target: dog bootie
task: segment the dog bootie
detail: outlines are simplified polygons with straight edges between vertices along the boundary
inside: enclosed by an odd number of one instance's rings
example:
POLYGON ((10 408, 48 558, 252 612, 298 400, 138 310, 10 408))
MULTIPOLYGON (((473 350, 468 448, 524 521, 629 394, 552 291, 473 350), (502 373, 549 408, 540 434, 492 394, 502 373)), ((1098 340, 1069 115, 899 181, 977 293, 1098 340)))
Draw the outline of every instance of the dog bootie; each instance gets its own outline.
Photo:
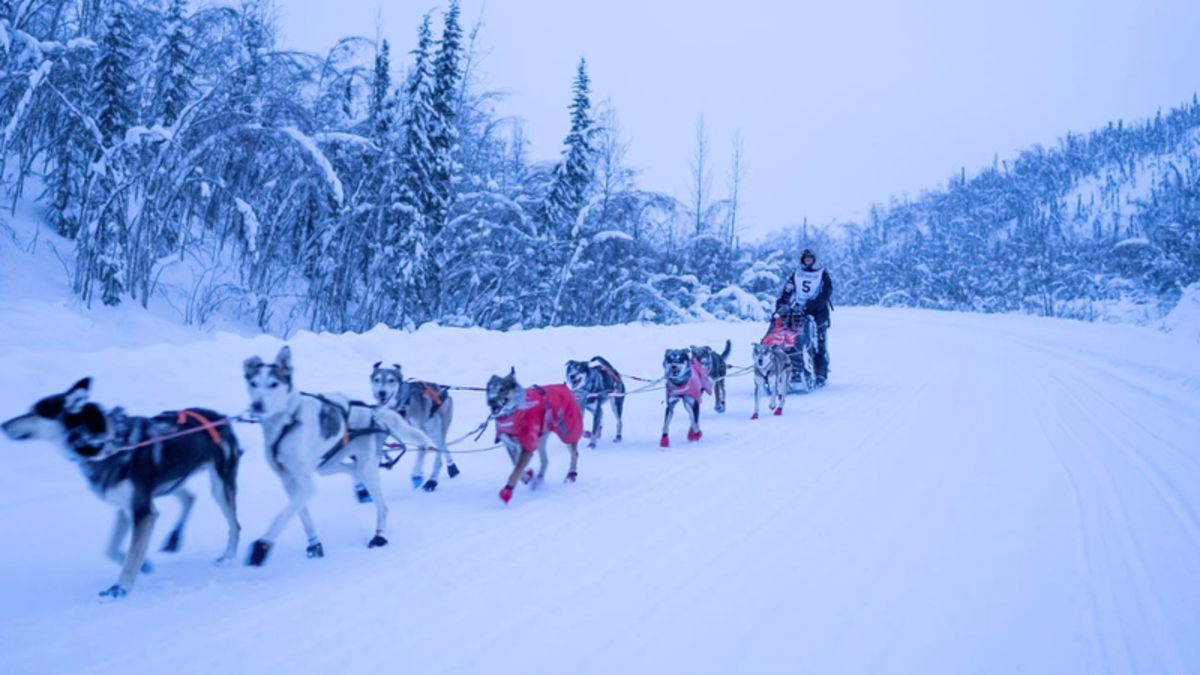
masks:
POLYGON ((670 446, 669 436, 667 434, 663 434, 660 441, 660 447, 666 448, 670 446))
POLYGON ((388 540, 382 536, 377 534, 370 541, 368 545, 369 548, 376 548, 385 546, 388 544, 388 540))
POLYGON ((413 474, 410 478, 414 490, 420 488, 424 482, 423 475, 419 474, 413 474))
POLYGON ((307 547, 306 554, 309 559, 324 558, 323 545, 319 542, 318 542, 307 547))
POLYGON ((431 479, 426 481, 422 487, 423 490, 427 492, 432 492, 436 490, 438 485, 438 481, 431 479))
POLYGON ((513 494, 513 487, 505 486, 499 493, 500 498, 506 505, 511 501, 513 494))
POLYGON ((270 552, 273 543, 262 540, 258 540, 252 545, 251 552, 247 560, 247 565, 254 566, 259 566, 263 565, 270 552))
POLYGON ((455 464, 451 462, 447 466, 447 471, 450 478, 452 479, 458 476, 461 472, 455 464))
POLYGON ((373 499, 364 484, 356 484, 355 488, 356 492, 356 497, 359 503, 364 504, 373 502, 373 499))

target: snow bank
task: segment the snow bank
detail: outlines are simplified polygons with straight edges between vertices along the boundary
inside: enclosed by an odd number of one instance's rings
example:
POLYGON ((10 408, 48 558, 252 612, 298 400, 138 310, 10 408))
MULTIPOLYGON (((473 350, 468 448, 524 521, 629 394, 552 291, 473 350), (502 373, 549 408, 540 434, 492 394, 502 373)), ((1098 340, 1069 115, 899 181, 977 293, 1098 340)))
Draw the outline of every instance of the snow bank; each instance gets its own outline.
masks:
POLYGON ((1166 332, 1194 341, 1200 341, 1200 281, 1186 287, 1177 305, 1162 321, 1162 329, 1166 332))

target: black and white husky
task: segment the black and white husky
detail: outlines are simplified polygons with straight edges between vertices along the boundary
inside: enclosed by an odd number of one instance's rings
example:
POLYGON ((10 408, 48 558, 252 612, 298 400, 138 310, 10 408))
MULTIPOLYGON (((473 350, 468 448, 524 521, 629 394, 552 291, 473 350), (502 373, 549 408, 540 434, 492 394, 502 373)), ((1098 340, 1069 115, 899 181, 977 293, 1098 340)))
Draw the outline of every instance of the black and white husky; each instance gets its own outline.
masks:
POLYGON ((251 411, 260 418, 264 435, 264 451, 270 468, 279 476, 289 497, 289 503, 275 518, 265 535, 256 542, 246 563, 257 566, 263 564, 280 533, 294 516, 299 515, 308 539, 307 555, 311 558, 323 557, 324 552, 306 505, 316 492, 312 473, 324 475, 342 472, 353 474, 366 489, 376 505, 377 519, 375 536, 368 542, 371 548, 386 545, 387 509, 381 487, 379 469, 382 444, 388 435, 417 447, 433 448, 431 440, 392 410, 351 401, 341 394, 305 394, 295 388, 293 382, 294 369, 290 349, 285 346, 270 365, 257 356, 244 361, 244 375, 251 400, 251 411))
POLYGON ((88 400, 92 380, 85 378, 65 392, 41 399, 25 414, 2 423, 3 433, 13 440, 46 440, 60 443, 69 459, 78 464, 93 491, 119 510, 106 555, 123 566, 118 582, 99 595, 117 598, 123 597, 132 589, 139 572, 151 569, 145 559, 153 527, 158 516, 153 499, 166 495, 176 496, 182 504, 182 514, 162 549, 168 552, 178 551, 195 496, 182 485, 201 468, 210 468, 213 494, 228 524, 228 544, 217 564, 234 559, 240 532, 236 512, 236 476, 241 451, 236 437, 222 414, 199 408, 170 412, 151 418, 126 415, 119 407, 107 412, 88 400), (127 554, 120 548, 133 523, 132 536, 127 554))
POLYGON ((372 390, 377 403, 399 413, 411 424, 422 430, 433 440, 437 450, 430 478, 426 481, 422 472, 427 452, 422 448, 418 449, 411 477, 413 488, 422 488, 428 492, 436 491, 443 463, 445 463, 449 477, 454 479, 460 472, 448 450, 447 436, 453 417, 454 402, 447 387, 422 381, 408 382, 404 380, 402 368, 398 363, 386 368, 380 361, 373 365, 371 377, 372 390))
POLYGON ((700 361, 687 349, 670 349, 665 352, 663 362, 666 397, 666 408, 660 447, 670 447, 669 430, 676 405, 681 402, 689 417, 689 425, 688 440, 693 442, 701 440, 700 417, 702 394, 712 390, 711 380, 700 361))
POLYGON ((618 371, 604 358, 596 355, 590 362, 580 361, 568 361, 566 365, 566 382, 574 392, 583 411, 592 412, 593 422, 591 431, 584 434, 589 440, 588 447, 595 449, 602 432, 603 403, 610 402, 617 426, 614 442, 622 442, 623 414, 626 388, 618 371))
POLYGON ((751 420, 759 419, 760 390, 770 396, 769 405, 776 415, 782 415, 784 400, 790 386, 792 366, 790 357, 781 347, 755 343, 753 347, 754 375, 755 383, 754 411, 751 420))
POLYGON ((725 412, 726 406, 726 388, 725 384, 728 368, 727 362, 732 350, 732 342, 727 339, 723 352, 719 353, 707 346, 691 346, 692 357, 699 361, 713 381, 714 411, 720 414, 725 412))

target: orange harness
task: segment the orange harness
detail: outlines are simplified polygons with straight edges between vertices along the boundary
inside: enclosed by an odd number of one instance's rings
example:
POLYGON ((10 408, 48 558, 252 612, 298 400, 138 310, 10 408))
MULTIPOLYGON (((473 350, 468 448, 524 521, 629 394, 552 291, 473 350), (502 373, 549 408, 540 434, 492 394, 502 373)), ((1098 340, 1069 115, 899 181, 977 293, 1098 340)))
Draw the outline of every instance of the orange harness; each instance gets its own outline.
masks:
POLYGON ((190 419, 200 424, 202 429, 206 430, 214 444, 221 445, 221 436, 215 425, 203 415, 196 411, 191 409, 179 410, 177 417, 177 424, 182 427, 190 419))

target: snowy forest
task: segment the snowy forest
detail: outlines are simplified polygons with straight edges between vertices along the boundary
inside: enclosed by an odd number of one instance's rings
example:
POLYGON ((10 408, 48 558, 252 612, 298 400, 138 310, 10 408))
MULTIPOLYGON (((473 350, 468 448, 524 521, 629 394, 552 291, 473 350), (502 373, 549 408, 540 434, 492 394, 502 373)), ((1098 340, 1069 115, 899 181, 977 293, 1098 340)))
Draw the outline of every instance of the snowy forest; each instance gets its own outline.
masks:
POLYGON ((1197 100, 1150 120, 1064 137, 1055 148, 1036 147, 972 175, 961 169, 944 187, 872 208, 867 220, 788 228, 751 245, 738 239, 744 162, 740 145, 727 157, 716 157, 698 124, 689 193, 683 198, 639 188, 637 167, 628 166, 617 110, 593 101, 586 61, 578 61, 573 82, 563 81, 563 116, 571 121, 558 162, 533 163, 521 122, 495 115, 496 94, 482 84, 478 26, 464 25, 456 0, 424 17, 412 53, 398 54, 385 41, 346 37, 323 55, 278 46, 271 4, 257 0, 204 8, 179 0, 0 0, 0 171, 10 203, 30 200, 43 207, 47 227, 75 244, 67 269, 73 292, 87 305, 166 301, 189 323, 204 324, 215 315, 233 315, 271 332, 367 330, 379 323, 409 329, 426 322, 494 328, 688 321, 707 318, 764 319, 802 247, 815 247, 834 276, 837 304, 880 304, 991 312, 1017 311, 1090 320, 1160 318, 1200 274, 1200 105, 1197 100), (724 193, 713 188, 716 171, 728 177, 724 193))

